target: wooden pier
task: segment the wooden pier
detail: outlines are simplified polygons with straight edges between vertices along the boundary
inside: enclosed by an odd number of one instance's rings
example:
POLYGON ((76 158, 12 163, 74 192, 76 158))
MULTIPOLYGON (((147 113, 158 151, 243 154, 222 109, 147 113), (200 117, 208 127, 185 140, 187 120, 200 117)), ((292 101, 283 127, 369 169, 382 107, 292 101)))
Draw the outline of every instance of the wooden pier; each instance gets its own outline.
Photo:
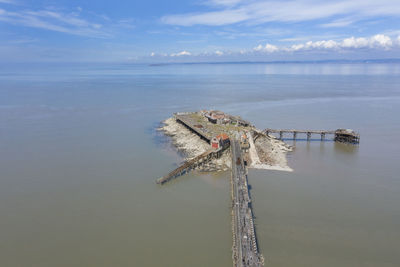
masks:
POLYGON ((297 139, 298 134, 305 134, 308 141, 311 139, 312 135, 320 135, 320 140, 322 141, 326 140, 326 135, 333 135, 333 140, 337 142, 352 143, 354 144, 359 143, 360 135, 352 130, 348 129, 326 130, 307 130, 285 129, 266 129, 262 131, 267 135, 271 133, 279 133, 279 139, 283 140, 284 134, 290 134, 293 136, 293 140, 297 139))
POLYGON ((196 168, 206 163, 215 158, 219 158, 225 148, 223 147, 217 150, 213 149, 211 149, 199 155, 192 159, 185 162, 180 166, 166 175, 160 178, 155 182, 158 184, 163 184, 168 181, 177 177, 183 175, 196 168))
POLYGON ((250 195, 248 190, 247 169, 244 163, 240 144, 238 140, 231 139, 232 172, 231 177, 232 203, 232 220, 233 242, 232 252, 233 264, 236 267, 260 267, 264 266, 264 257, 259 253, 253 218, 253 214, 250 195))
POLYGON ((220 157, 224 149, 231 147, 232 166, 231 179, 232 215, 232 226, 233 240, 232 253, 233 265, 236 267, 260 267, 264 266, 264 258, 259 252, 254 223, 252 207, 247 178, 247 169, 243 159, 241 146, 239 140, 234 139, 230 139, 229 145, 216 150, 213 149, 205 152, 194 158, 186 162, 182 165, 165 176, 157 180, 157 184, 163 184, 178 176, 182 175, 214 158, 220 157))

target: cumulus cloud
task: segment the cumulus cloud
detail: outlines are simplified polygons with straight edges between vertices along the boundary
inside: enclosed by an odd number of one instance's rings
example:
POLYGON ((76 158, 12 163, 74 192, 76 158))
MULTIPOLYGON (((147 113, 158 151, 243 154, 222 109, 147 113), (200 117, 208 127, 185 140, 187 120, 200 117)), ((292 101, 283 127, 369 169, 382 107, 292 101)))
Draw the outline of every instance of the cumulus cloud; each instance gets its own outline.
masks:
POLYGON ((294 44, 288 47, 279 47, 267 43, 265 46, 259 45, 253 48, 253 51, 260 52, 274 53, 275 52, 291 52, 313 50, 336 50, 357 49, 366 48, 377 49, 381 49, 388 50, 394 47, 395 45, 400 46, 400 35, 397 39, 397 41, 392 40, 392 38, 386 35, 378 34, 368 38, 361 37, 359 38, 352 37, 341 40, 343 41, 328 40, 314 41, 310 41, 303 43, 294 44))
POLYGON ((361 48, 368 47, 369 43, 368 39, 364 38, 358 38, 352 37, 350 38, 344 39, 342 42, 342 47, 345 48, 361 48))
POLYGON ((193 55, 189 52, 185 50, 183 51, 182 51, 178 53, 173 53, 169 56, 173 57, 185 56, 189 56, 193 55))
POLYGON ((289 48, 284 48, 284 50, 293 51, 305 50, 320 49, 336 49, 340 47, 340 44, 335 41, 331 40, 321 40, 323 41, 318 41, 312 42, 314 41, 309 41, 303 44, 295 44, 293 45, 289 48))
POLYGON ((224 53, 221 51, 217 50, 216 52, 215 50, 215 54, 218 56, 222 56, 224 53))
POLYGON ((280 49, 277 46, 269 44, 268 42, 265 46, 259 45, 253 49, 256 51, 261 51, 269 53, 277 52, 280 49))
POLYGON ((375 47, 377 47, 390 48, 392 45, 393 44, 391 38, 382 34, 380 34, 373 36, 370 40, 370 46, 375 47))
MULTIPOLYGON (((360 19, 381 16, 400 16, 400 6, 397 0, 382 0, 378 1, 372 0, 354 0, 350 1, 346 0, 329 1, 321 0, 294 0, 280 1, 274 0, 268 1, 260 0, 246 1, 224 0, 207 1, 215 4, 215 10, 198 13, 173 14, 162 17, 162 21, 167 24, 186 26, 199 25, 225 25, 243 22, 247 22, 253 24, 261 24, 267 22, 297 22, 331 18, 335 17, 336 20, 341 17, 351 17, 360 19)), ((334 21, 325 25, 329 27, 347 26, 351 21, 343 19, 342 21, 334 21)))

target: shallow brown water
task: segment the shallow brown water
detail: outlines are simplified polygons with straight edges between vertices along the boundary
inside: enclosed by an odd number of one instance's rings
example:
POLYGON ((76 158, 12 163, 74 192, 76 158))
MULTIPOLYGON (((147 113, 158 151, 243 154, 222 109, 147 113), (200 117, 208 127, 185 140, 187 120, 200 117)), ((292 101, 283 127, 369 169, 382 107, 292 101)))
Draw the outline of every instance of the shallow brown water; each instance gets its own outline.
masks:
POLYGON ((322 129, 353 128, 361 132, 361 144, 357 148, 329 142, 298 141, 294 152, 288 156, 293 173, 253 170, 249 174, 260 248, 269 266, 399 266, 400 186, 398 158, 399 152, 400 73, 398 65, 254 65, 247 65, 189 66, 168 66, 156 69, 146 66, 116 66, 100 69, 90 66, 63 69, 49 68, 35 69, 30 73, 15 71, 13 75, 2 75, 0 81, 0 256, 2 266, 231 266, 231 233, 229 172, 215 175, 190 174, 162 187, 155 184, 155 180, 173 168, 182 160, 166 139, 154 133, 158 123, 174 112, 195 110, 203 108, 217 108, 250 120, 261 128, 301 128, 322 129))

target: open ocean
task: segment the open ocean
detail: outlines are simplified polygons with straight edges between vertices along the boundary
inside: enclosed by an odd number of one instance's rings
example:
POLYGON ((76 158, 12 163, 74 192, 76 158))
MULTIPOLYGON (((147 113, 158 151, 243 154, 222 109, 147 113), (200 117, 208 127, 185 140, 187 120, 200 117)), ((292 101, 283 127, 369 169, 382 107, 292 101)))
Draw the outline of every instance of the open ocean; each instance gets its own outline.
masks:
POLYGON ((231 266, 231 227, 229 171, 205 175, 193 172, 163 186, 156 185, 155 180, 175 167, 183 160, 167 139, 155 131, 161 121, 179 111, 195 111, 201 109, 217 109, 240 116, 252 122, 260 129, 274 128, 325 129, 352 128, 361 134, 360 146, 353 146, 328 142, 298 140, 288 158, 293 173, 250 169, 249 173, 258 241, 267 266, 364 266, 400 267, 400 63, 326 63, 300 64, 184 64, 154 66, 130 64, 0 64, 0 266, 22 266, 48 267, 59 266, 231 266))

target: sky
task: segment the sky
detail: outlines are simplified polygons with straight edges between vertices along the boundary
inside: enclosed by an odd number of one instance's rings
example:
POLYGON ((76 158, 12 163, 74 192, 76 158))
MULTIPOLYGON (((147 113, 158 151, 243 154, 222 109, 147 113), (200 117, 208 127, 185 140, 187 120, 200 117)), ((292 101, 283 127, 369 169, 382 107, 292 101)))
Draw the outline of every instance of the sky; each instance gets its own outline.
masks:
POLYGON ((273 61, 386 59, 400 58, 400 0, 282 0, 189 0, 185 1, 169 0, 148 0, 144 1, 126 0, 113 1, 105 0, 86 1, 66 0, 0 0, 0 61, 5 62, 180 62, 273 61))

